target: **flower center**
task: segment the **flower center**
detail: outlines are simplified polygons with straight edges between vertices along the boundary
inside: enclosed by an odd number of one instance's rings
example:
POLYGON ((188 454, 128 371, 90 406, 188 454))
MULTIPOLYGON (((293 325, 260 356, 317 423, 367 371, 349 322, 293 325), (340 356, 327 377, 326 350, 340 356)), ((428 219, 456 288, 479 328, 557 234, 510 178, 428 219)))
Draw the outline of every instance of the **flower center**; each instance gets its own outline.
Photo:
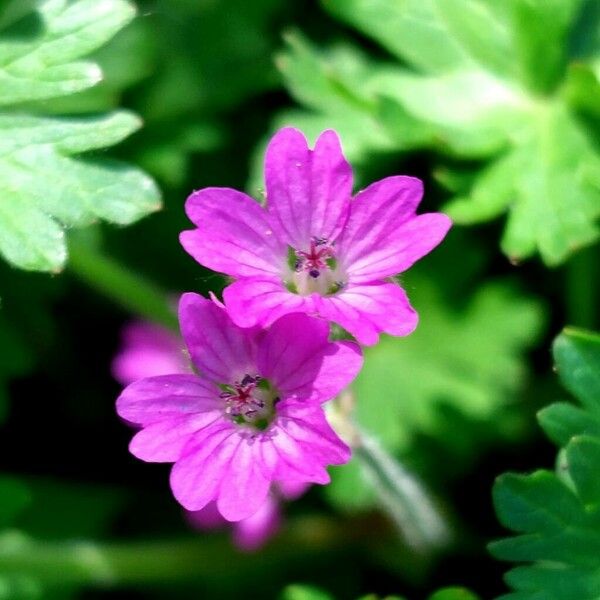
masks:
POLYGON ((250 425, 257 429, 262 430, 266 429, 272 421, 275 415, 275 405, 279 399, 268 381, 257 375, 245 374, 240 382, 236 381, 232 384, 223 384, 219 386, 222 390, 219 397, 225 400, 225 414, 229 416, 231 420, 240 425, 250 425))
POLYGON ((334 294, 344 287, 345 283, 339 270, 335 253, 335 244, 324 238, 312 237, 308 250, 297 250, 288 246, 288 266, 290 271, 286 280, 286 287, 291 291, 300 295, 308 295, 312 293, 327 295, 334 294))

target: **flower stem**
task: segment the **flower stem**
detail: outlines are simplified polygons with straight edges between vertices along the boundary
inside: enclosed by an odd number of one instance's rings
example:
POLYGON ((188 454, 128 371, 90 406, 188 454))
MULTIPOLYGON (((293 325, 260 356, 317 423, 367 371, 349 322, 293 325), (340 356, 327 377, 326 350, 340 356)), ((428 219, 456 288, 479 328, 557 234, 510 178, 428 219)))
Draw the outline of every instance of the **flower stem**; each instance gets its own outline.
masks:
POLYGON ((435 502, 418 478, 402 465, 396 458, 392 456, 374 439, 360 428, 352 418, 355 402, 354 394, 349 390, 345 390, 336 400, 330 408, 328 416, 335 430, 353 449, 354 457, 359 462, 363 475, 373 487, 381 507, 396 525, 407 546, 423 558, 435 551, 444 547, 451 541, 450 527, 438 509, 435 502))
POLYGON ((127 310, 132 312, 144 318, 163 325, 174 330, 178 330, 177 318, 167 299, 167 294, 152 282, 131 271, 117 262, 103 254, 90 245, 71 237, 69 241, 69 268, 74 274, 91 287, 105 295, 127 310))
POLYGON ((376 440, 360 432, 355 444, 355 456, 359 460, 365 474, 372 484, 382 507, 397 526, 409 547, 421 554, 428 554, 447 545, 451 539, 450 529, 440 513, 430 495, 416 476, 406 469, 398 460, 387 453, 376 440))

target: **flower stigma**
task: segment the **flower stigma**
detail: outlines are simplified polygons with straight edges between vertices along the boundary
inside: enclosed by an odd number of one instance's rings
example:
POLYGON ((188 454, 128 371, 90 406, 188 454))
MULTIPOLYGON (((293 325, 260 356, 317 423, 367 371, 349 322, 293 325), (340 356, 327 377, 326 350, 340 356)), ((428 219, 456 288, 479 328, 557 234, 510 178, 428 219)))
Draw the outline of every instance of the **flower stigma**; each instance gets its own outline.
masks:
POLYGON ((303 296, 313 293, 317 293, 324 296, 334 294, 343 288, 345 284, 344 279, 339 271, 337 259, 335 253, 335 244, 322 237, 312 237, 308 250, 299 250, 289 247, 287 260, 289 269, 288 277, 285 283, 288 290, 303 296))
POLYGON ((239 425, 250 425, 257 430, 265 430, 271 423, 275 415, 275 404, 280 400, 269 382, 257 375, 245 374, 241 381, 237 381, 232 384, 223 384, 219 386, 222 391, 218 396, 225 400, 225 413, 235 423, 239 425))

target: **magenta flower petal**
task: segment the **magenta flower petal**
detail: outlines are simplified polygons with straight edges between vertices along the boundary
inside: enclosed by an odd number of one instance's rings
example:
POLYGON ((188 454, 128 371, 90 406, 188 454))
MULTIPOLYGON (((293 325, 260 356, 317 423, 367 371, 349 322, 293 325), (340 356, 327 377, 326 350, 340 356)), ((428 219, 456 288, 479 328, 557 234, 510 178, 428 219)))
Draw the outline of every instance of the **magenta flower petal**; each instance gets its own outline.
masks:
POLYGON ((381 241, 369 252, 365 251, 363 255, 355 259, 353 263, 348 264, 348 271, 352 274, 349 280, 353 283, 366 283, 404 272, 409 268, 419 259, 426 255, 442 241, 451 226, 451 221, 447 216, 439 213, 430 213, 416 216, 399 227, 396 232, 389 236, 385 242, 381 241))
POLYGON ((211 500, 216 499, 219 511, 227 521, 238 521, 256 513, 269 491, 270 480, 266 477, 264 465, 260 463, 260 444, 265 442, 261 436, 254 438, 239 431, 235 427, 220 425, 200 431, 190 442, 181 459, 176 462, 171 473, 171 487, 176 498, 187 510, 200 510, 211 500))
POLYGON ((112 364, 112 372, 115 379, 124 385, 145 377, 181 373, 190 373, 191 369, 188 358, 184 355, 184 345, 182 340, 175 334, 163 327, 147 322, 132 322, 125 327, 122 334, 122 345, 112 364))
POLYGON ((181 232, 180 240, 183 246, 196 260, 210 269, 237 277, 271 274, 280 274, 281 265, 278 259, 285 247, 274 235, 267 213, 255 200, 244 194, 235 190, 226 188, 206 188, 190 195, 186 203, 186 213, 198 229, 181 232))
POLYGON ((189 442, 182 457, 173 466, 170 477, 171 488, 176 498, 185 509, 192 511, 200 510, 217 497, 223 478, 228 476, 231 459, 241 439, 233 423, 224 420, 197 433, 189 442))
POLYGON ((375 283, 360 285, 350 285, 336 296, 320 298, 319 314, 345 328, 361 343, 368 346, 376 344, 379 338, 379 333, 383 332, 397 336, 404 336, 410 334, 416 328, 418 321, 418 315, 410 304, 405 292, 400 286, 394 283, 375 283))
POLYGON ((358 194, 352 204, 351 213, 339 243, 339 253, 343 260, 343 267, 349 275, 350 282, 355 283, 371 282, 403 272, 441 242, 451 225, 450 218, 440 213, 433 213, 416 216, 415 212, 422 196, 423 190, 421 181, 412 177, 397 176, 387 178, 373 184, 358 194))
POLYGON ((183 336, 193 361, 201 374, 216 382, 233 382, 252 370, 255 363, 255 336, 251 330, 243 330, 234 325, 224 309, 218 306, 214 302, 194 293, 182 294, 179 305, 179 317, 183 336))
POLYGON ((323 484, 329 483, 330 479, 328 474, 322 463, 310 453, 306 456, 305 447, 283 429, 273 439, 273 446, 278 454, 279 458, 278 465, 278 469, 275 474, 277 478, 288 476, 293 476, 301 478, 308 482, 323 484))
POLYGON ((407 176, 393 176, 385 178, 370 185, 356 195, 352 202, 350 214, 338 243, 344 262, 351 264, 365 252, 369 251, 380 243, 386 241, 400 226, 414 218, 417 207, 423 195, 423 184, 419 179, 407 176))
POLYGON ((273 475, 264 463, 260 462, 260 445, 270 442, 259 435, 254 437, 250 436, 240 436, 240 440, 231 459, 227 477, 223 479, 216 504, 224 518, 230 521, 239 521, 254 515, 265 501, 269 490, 273 475))
POLYGON ((277 500, 269 493, 259 509, 252 515, 236 523, 234 528, 233 537, 234 542, 237 547, 245 551, 253 551, 259 549, 280 529, 282 518, 280 506, 277 500))
POLYGON ((235 323, 241 327, 250 327, 255 325, 268 326, 280 317, 287 314, 297 312, 317 314, 313 297, 296 295, 289 292, 285 289, 281 282, 273 278, 246 278, 234 282, 225 289, 223 295, 228 312, 235 323))
POLYGON ((211 412, 220 409, 217 389, 213 384, 194 375, 184 375, 176 374, 148 378, 137 381, 125 388, 117 400, 117 413, 124 419, 131 423, 143 426, 188 414, 211 412))
POLYGON ((270 328, 266 334, 257 356, 259 369, 263 375, 268 378, 285 397, 320 402, 325 401, 337 395, 356 377, 363 363, 362 354, 356 344, 348 343, 329 343, 329 326, 327 321, 315 319, 301 314, 291 314, 281 318, 270 328))
POLYGON ((271 441, 279 454, 280 460, 276 473, 276 480, 292 479, 324 484, 329 482, 329 476, 323 466, 327 464, 336 465, 343 464, 350 459, 350 449, 335 433, 327 421, 323 410, 316 404, 289 400, 281 402, 278 408, 279 420, 271 441), (305 456, 304 460, 299 458, 305 456))
POLYGON ((217 410, 212 411, 170 418, 148 425, 136 434, 131 441, 129 448, 130 452, 139 459, 150 462, 174 462, 179 459, 192 434, 212 424, 221 417, 221 412, 217 410))
POLYGON ((352 170, 343 156, 338 135, 332 130, 323 132, 316 142, 314 150, 310 150, 303 134, 295 128, 283 128, 273 136, 267 149, 265 161, 265 175, 268 211, 272 215, 285 242, 296 248, 303 248, 312 237, 335 239, 342 229, 347 217, 352 189, 352 170))

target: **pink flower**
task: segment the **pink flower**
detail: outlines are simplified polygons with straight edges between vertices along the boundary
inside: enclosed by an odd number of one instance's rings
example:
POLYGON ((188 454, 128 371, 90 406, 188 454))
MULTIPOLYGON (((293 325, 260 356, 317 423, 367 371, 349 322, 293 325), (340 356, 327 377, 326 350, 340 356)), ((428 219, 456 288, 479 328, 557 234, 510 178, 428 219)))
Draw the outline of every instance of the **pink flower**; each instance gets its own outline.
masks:
POLYGON ((161 326, 146 321, 137 321, 128 324, 123 330, 121 346, 112 363, 112 372, 115 379, 123 385, 127 385, 139 379, 160 375, 193 373, 189 358, 185 352, 183 340, 176 334, 161 326))
POLYGON ((345 463, 351 452, 328 425, 320 403, 332 398, 351 382, 363 363, 358 346, 347 342, 328 342, 328 323, 300 314, 290 314, 278 320, 267 330, 241 328, 235 325, 222 307, 195 294, 182 295, 179 307, 179 318, 183 335, 192 360, 200 375, 172 374, 138 380, 127 387, 117 400, 117 411, 122 418, 142 428, 131 441, 130 450, 137 458, 152 462, 174 462, 170 480, 174 496, 189 511, 199 510, 215 499, 220 513, 229 521, 239 521, 256 513, 264 503, 272 483, 283 485, 302 482, 326 483, 330 480, 325 466, 345 463))
POLYGON ((405 176, 388 177, 371 185, 352 198, 352 171, 342 153, 337 133, 330 130, 321 134, 311 151, 301 131, 284 127, 272 139, 266 152, 265 169, 267 200, 266 209, 244 193, 229 188, 206 188, 191 194, 186 203, 186 212, 198 229, 182 232, 180 239, 185 249, 202 265, 237 279, 223 291, 225 302, 234 322, 241 327, 267 326, 283 315, 296 312, 318 315, 342 326, 365 345, 376 344, 380 332, 396 335, 408 335, 416 326, 418 318, 403 289, 390 278, 403 272, 441 242, 451 225, 450 219, 441 213, 415 214, 423 192, 421 180, 405 176))
POLYGON ((203 530, 220 528, 225 525, 233 525, 233 541, 238 548, 245 551, 254 551, 264 545, 280 529, 282 518, 279 500, 270 492, 262 504, 255 513, 248 517, 234 523, 230 523, 224 519, 218 510, 216 502, 212 501, 199 511, 186 511, 186 518, 192 527, 203 530))
MULTIPOLYGON (((189 357, 184 351, 185 344, 180 336, 161 326, 146 321, 138 321, 128 324, 124 329, 122 335, 122 344, 113 362, 112 369, 114 377, 125 386, 142 378, 168 374, 187 374, 193 372, 189 357)), ((250 517, 234 523, 233 536, 234 543, 242 550, 250 551, 258 549, 279 530, 282 521, 281 500, 293 500, 305 492, 309 484, 290 481, 278 486, 273 486, 261 507, 250 517)), ((217 528, 228 523, 219 513, 215 502, 211 502, 199 511, 186 511, 187 520, 195 528, 204 530, 217 528)))

